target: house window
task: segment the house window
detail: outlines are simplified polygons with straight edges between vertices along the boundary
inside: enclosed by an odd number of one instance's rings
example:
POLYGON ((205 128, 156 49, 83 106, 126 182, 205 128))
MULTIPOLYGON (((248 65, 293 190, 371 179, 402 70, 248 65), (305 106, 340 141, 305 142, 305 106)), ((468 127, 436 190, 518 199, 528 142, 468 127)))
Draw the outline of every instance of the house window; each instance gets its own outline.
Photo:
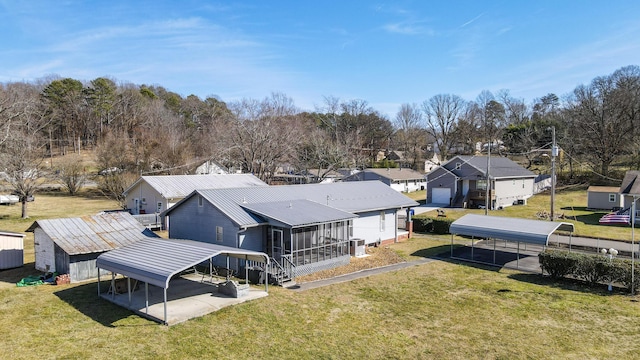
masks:
POLYGON ((162 202, 157 202, 157 208, 156 212, 159 213, 161 212, 162 208, 162 202))
POLYGON ((203 198, 202 196, 198 196, 198 206, 201 207, 203 206, 203 198))
POLYGON ((349 220, 348 223, 348 235, 349 237, 353 237, 353 220, 349 220))
POLYGON ((382 211, 380 213, 380 230, 381 232, 385 231, 385 213, 386 212, 382 211))
POLYGON ((476 189, 479 190, 486 190, 487 188, 487 184, 486 180, 477 180, 476 183, 476 189))
POLYGON ((610 195, 609 193, 609 202, 616 202, 616 195, 615 193, 611 193, 610 195))
POLYGON ((223 227, 221 226, 216 226, 216 241, 219 242, 223 242, 223 227))

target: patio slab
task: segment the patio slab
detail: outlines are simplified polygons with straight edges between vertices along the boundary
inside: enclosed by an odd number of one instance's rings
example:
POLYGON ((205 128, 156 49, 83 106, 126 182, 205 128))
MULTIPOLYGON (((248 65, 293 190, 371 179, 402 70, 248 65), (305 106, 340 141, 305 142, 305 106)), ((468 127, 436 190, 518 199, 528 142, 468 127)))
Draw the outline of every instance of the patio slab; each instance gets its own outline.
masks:
MULTIPOLYGON (((208 277, 203 278, 199 275, 185 275, 171 281, 167 291, 167 317, 166 324, 170 326, 186 321, 190 319, 203 316, 229 306, 236 305, 248 301, 265 297, 269 294, 263 288, 251 286, 247 294, 239 298, 234 298, 218 292, 218 283, 225 280, 210 282, 208 277)), ((136 289, 132 291, 130 301, 128 292, 118 294, 102 293, 101 297, 134 312, 139 315, 161 323, 164 323, 164 308, 163 289, 152 285, 148 285, 148 308, 145 303, 145 283, 139 282, 136 289)), ((135 280, 131 279, 133 288, 135 280)))

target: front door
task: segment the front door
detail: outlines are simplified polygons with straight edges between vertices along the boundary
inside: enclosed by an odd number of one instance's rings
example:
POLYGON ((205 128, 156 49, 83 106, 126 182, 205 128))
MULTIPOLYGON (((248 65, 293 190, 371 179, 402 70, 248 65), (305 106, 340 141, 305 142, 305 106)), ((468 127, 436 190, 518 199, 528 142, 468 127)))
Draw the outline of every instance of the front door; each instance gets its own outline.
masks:
POLYGON ((280 264, 284 249, 283 238, 283 231, 278 229, 271 229, 271 238, 272 240, 271 245, 271 249, 272 257, 280 264))

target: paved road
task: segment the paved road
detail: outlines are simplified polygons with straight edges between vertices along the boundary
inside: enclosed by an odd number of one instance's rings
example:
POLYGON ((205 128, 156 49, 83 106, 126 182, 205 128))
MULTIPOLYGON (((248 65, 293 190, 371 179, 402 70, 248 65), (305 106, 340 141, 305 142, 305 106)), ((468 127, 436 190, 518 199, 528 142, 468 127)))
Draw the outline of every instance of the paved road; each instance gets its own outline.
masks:
MULTIPOLYGON (((606 240, 594 238, 582 237, 573 237, 557 235, 552 235, 548 243, 549 247, 553 247, 559 244, 567 248, 570 244, 573 250, 574 246, 579 249, 583 248, 597 252, 602 248, 607 249, 613 248, 619 251, 621 256, 630 256, 632 249, 632 244, 628 242, 613 240, 606 240)), ((637 241, 634 245, 637 258, 640 249, 640 245, 637 241)))

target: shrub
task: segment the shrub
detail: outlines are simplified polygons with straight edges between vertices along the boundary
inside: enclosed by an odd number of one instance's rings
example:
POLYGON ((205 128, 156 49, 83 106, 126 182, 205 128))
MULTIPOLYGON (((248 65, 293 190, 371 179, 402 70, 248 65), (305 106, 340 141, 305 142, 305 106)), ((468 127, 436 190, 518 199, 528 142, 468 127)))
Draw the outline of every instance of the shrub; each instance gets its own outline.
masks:
POLYGON ((577 258, 577 262, 574 275, 592 285, 605 281, 615 281, 615 276, 612 271, 612 265, 608 258, 601 256, 584 255, 580 254, 577 258))
POLYGON ((445 217, 423 217, 417 218, 413 217, 414 227, 414 231, 424 233, 428 232, 438 234, 449 234, 450 225, 454 221, 445 217))
POLYGON ((561 278, 573 274, 578 262, 576 254, 564 251, 546 250, 546 251, 539 253, 539 259, 542 269, 548 273, 552 278, 561 278))
POLYGON ((415 217, 413 219, 413 228, 415 232, 425 233, 428 232, 432 232, 433 230, 433 218, 419 217, 421 218, 415 217))
POLYGON ((433 225, 433 229, 432 231, 436 234, 448 234, 450 229, 450 226, 453 221, 453 220, 447 218, 443 218, 442 217, 438 218, 434 218, 432 223, 433 225))

